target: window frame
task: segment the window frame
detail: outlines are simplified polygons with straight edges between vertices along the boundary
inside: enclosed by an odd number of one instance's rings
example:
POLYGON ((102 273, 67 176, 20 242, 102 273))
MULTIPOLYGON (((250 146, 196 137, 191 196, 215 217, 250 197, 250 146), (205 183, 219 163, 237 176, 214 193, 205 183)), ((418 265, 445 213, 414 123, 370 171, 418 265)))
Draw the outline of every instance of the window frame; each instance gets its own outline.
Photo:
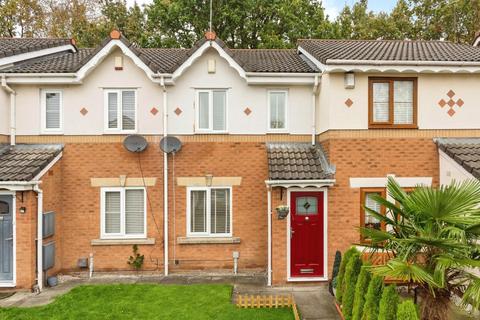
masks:
POLYGON ((288 93, 288 89, 270 89, 268 90, 267 91, 267 126, 268 132, 272 133, 287 132, 288 130, 288 114, 289 106, 288 102, 289 98, 288 93), (284 113, 285 121, 285 127, 283 128, 272 128, 271 125, 271 93, 285 93, 285 109, 284 113))
POLYGON ((56 134, 63 134, 64 130, 63 109, 63 90, 59 89, 41 89, 41 132, 51 134, 51 133, 56 134), (59 94, 60 98, 59 109, 59 128, 47 128, 46 101, 46 95, 49 93, 54 93, 59 94))
POLYGON ((214 88, 210 89, 195 89, 195 132, 198 133, 221 134, 228 133, 228 89, 224 88, 214 88), (221 92, 225 92, 225 130, 213 130, 213 91, 221 92), (209 128, 205 129, 199 127, 200 123, 200 107, 199 100, 200 93, 208 93, 209 99, 209 104, 208 108, 209 112, 209 128))
POLYGON ((196 237, 207 237, 211 238, 228 237, 233 237, 233 195, 231 186, 214 186, 208 187, 204 187, 187 187, 186 196, 187 207, 186 210, 187 214, 186 225, 187 223, 186 230, 187 237, 195 238, 196 237), (229 189, 229 193, 230 197, 229 201, 230 213, 230 220, 229 233, 211 233, 211 189, 229 189), (207 204, 206 215, 206 232, 192 232, 191 227, 191 191, 206 191, 206 200, 207 204))
POLYGON ((100 231, 101 239, 147 239, 147 191, 145 187, 101 187, 101 197, 100 206, 101 204, 100 212, 101 210, 100 219, 100 231), (126 234, 126 215, 125 211, 126 205, 125 199, 126 199, 125 195, 127 190, 143 190, 144 196, 144 230, 143 234, 126 234), (120 192, 120 233, 106 233, 105 230, 106 225, 105 222, 105 196, 107 192, 120 192))
MULTIPOLYGON (((365 228, 365 210, 364 206, 365 206, 366 195, 369 193, 380 193, 382 197, 386 199, 387 191, 386 193, 386 188, 361 188, 360 191, 360 228, 365 228)), ((360 243, 369 243, 370 241, 364 238, 364 237, 360 232, 360 243)), ((381 229, 382 231, 386 231, 386 226, 384 222, 382 220, 381 225, 381 229)), ((381 206, 381 212, 384 216, 386 213, 386 208, 383 206, 381 206)))
POLYGON ((113 134, 118 133, 122 134, 125 133, 136 133, 138 130, 138 93, 136 88, 120 88, 116 89, 104 89, 104 129, 105 133, 113 134), (135 96, 135 101, 134 105, 135 111, 135 129, 131 130, 123 130, 123 115, 122 92, 124 91, 133 91, 135 96), (109 128, 108 107, 108 93, 117 93, 117 128, 109 128))
POLYGON ((368 77, 368 125, 370 129, 375 128, 383 129, 385 128, 414 129, 418 128, 417 120, 418 108, 418 78, 414 77, 368 77), (394 81, 413 81, 413 101, 412 120, 413 120, 411 124, 394 124, 394 81), (375 122, 373 119, 373 83, 389 83, 389 122, 375 122))

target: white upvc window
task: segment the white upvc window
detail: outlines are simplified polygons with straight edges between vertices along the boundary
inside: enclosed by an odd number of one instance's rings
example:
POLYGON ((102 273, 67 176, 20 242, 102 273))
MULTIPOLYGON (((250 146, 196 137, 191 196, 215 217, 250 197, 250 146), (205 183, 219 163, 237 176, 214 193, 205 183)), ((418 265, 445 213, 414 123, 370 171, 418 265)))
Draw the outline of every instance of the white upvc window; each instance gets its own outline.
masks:
POLYGON ((187 189, 187 236, 230 237, 232 236, 232 191, 231 187, 192 187, 187 189))
POLYGON ((61 90, 41 90, 41 110, 42 132, 45 133, 63 133, 63 96, 61 90))
POLYGON ((227 91, 224 89, 205 89, 197 90, 196 95, 196 132, 215 133, 223 133, 227 132, 227 91))
POLYGON ((112 188, 101 188, 101 238, 107 239, 116 238, 146 238, 146 190, 142 187, 116 187, 112 188))
POLYGON ((104 115, 105 123, 105 131, 111 133, 131 133, 136 132, 137 126, 137 94, 135 89, 109 89, 105 91, 105 111, 104 115))
POLYGON ((283 131, 287 129, 288 100, 288 90, 268 90, 268 127, 269 131, 283 131))

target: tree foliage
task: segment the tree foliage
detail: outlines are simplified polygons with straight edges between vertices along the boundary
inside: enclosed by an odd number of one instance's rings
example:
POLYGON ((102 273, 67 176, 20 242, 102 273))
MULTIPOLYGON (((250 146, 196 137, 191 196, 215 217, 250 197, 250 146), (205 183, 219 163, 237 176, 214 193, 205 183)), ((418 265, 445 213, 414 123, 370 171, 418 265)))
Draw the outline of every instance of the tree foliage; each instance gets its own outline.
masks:
POLYGON ((342 312, 344 316, 345 320, 352 320, 352 315, 353 307, 354 303, 355 291, 358 278, 362 265, 362 261, 359 252, 355 252, 351 257, 347 264, 345 272, 344 289, 344 295, 342 301, 342 312))
POLYGON ((412 300, 405 300, 398 305, 397 314, 397 320, 419 320, 417 308, 415 304, 414 304, 412 300))
POLYGON ((399 301, 399 296, 396 289, 396 285, 390 285, 385 287, 383 291, 379 306, 378 320, 397 320, 397 312, 399 301))
MULTIPOLYGON (((282 48, 295 47, 296 41, 301 38, 387 39, 413 39, 438 40, 443 39, 464 43, 471 43, 480 24, 480 0, 398 0, 392 12, 374 12, 368 9, 368 0, 360 0, 343 8, 338 17, 327 17, 321 1, 317 0, 213 0, 213 11, 212 28, 230 47, 243 48, 282 48)), ((94 46, 100 43, 113 28, 117 28, 133 42, 146 47, 191 47, 209 28, 209 0, 155 0, 150 4, 141 7, 135 4, 129 8, 124 0, 0 0, 0 37, 74 37, 80 46, 94 46)))
POLYGON ((378 276, 374 275, 369 283, 365 299, 365 304, 363 308, 363 313, 362 320, 377 320, 378 318, 379 306, 379 302, 381 298, 383 289, 383 278, 378 276))
POLYGON ((341 261, 338 275, 336 285, 337 283, 336 292, 336 297, 337 301, 341 304, 345 288, 345 277, 346 267, 350 260, 353 255, 358 254, 358 250, 354 247, 349 248, 344 254, 343 258, 341 261))
POLYGON ((367 292, 368 288, 371 278, 371 274, 369 270, 370 266, 364 265, 361 269, 357 282, 355 289, 355 293, 353 307, 352 316, 352 320, 361 320, 362 318, 365 301, 365 293, 367 292))
POLYGON ((387 225, 387 231, 362 228, 361 233, 371 241, 371 248, 376 251, 386 251, 393 254, 393 258, 384 265, 375 266, 371 269, 374 274, 404 281, 416 286, 421 299, 421 319, 446 319, 451 297, 455 295, 462 297, 465 305, 470 304, 476 309, 480 309, 480 278, 471 270, 480 267, 480 247, 479 243, 480 231, 480 184, 478 180, 466 181, 436 188, 426 187, 419 187, 407 194, 394 179, 390 178, 387 187, 388 192, 394 201, 390 202, 376 195, 372 198, 387 209, 387 215, 365 208, 371 214, 387 225))

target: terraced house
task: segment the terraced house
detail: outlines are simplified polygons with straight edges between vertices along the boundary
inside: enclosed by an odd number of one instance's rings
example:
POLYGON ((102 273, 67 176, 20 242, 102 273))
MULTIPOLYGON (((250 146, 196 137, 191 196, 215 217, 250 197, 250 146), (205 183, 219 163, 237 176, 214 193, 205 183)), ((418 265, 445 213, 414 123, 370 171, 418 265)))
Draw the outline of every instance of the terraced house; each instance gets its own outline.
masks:
POLYGON ((417 185, 437 185, 480 176, 480 108, 478 96, 480 81, 480 47, 437 41, 380 41, 300 40, 296 49, 245 50, 229 48, 210 31, 191 49, 138 48, 115 30, 98 48, 80 49, 70 39, 0 39, 0 265, 0 287, 23 289, 42 287, 47 276, 75 271, 131 271, 127 261, 135 243, 145 258, 144 270, 167 274, 193 270, 264 271, 268 285, 328 280, 335 251, 363 243, 357 227, 384 228, 362 209, 364 205, 375 209, 371 194, 385 194, 386 177, 393 175, 406 190, 417 185))

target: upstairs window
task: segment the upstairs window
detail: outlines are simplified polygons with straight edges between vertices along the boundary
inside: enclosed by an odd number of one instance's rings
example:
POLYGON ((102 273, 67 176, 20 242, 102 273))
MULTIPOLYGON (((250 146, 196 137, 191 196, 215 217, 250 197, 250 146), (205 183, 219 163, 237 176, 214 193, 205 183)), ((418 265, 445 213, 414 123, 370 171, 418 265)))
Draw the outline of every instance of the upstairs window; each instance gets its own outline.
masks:
POLYGON ((269 107, 268 116, 269 130, 273 131, 278 130, 285 130, 287 122, 287 91, 283 90, 272 90, 268 92, 268 109, 269 107))
POLYGON ((226 122, 227 118, 227 97, 226 90, 197 90, 196 109, 196 131, 203 132, 217 132, 219 133, 228 131, 226 122))
POLYGON ((188 225, 188 230, 187 235, 192 236, 231 236, 231 188, 221 188, 199 187, 197 188, 190 188, 188 191, 187 217, 188 225))
POLYGON ((369 78, 369 128, 417 128, 417 78, 369 78))
POLYGON ((129 89, 127 90, 105 90, 105 131, 114 132, 136 132, 136 91, 129 89))
POLYGON ((62 92, 59 90, 43 90, 41 94, 42 116, 42 131, 46 133, 57 133, 62 132, 63 128, 63 124, 62 113, 63 113, 62 92))

